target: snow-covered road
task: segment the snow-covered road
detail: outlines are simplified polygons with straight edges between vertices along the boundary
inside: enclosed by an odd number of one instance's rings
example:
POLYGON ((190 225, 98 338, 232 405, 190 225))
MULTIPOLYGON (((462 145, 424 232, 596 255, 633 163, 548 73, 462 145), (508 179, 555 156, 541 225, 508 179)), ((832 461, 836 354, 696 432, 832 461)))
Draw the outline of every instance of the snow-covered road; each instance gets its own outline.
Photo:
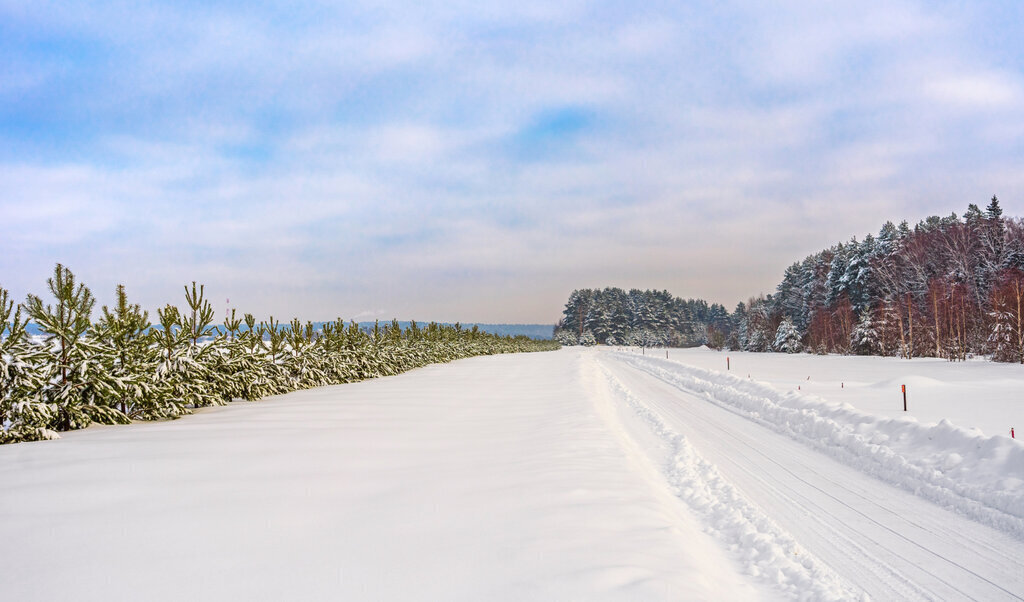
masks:
POLYGON ((651 373, 629 365, 623 355, 603 354, 599 361, 620 386, 689 442, 695 451, 792 538, 854 586, 878 600, 913 599, 963 599, 986 600, 1020 599, 1024 592, 1024 543, 1012 536, 966 518, 874 478, 693 393, 668 383, 651 373))
POLYGON ((889 444, 868 446, 881 457, 876 470, 855 446, 881 423, 863 422, 845 434, 838 414, 818 416, 812 406, 791 408, 798 398, 763 399, 755 418, 742 407, 763 389, 732 390, 736 382, 674 364, 593 349, 570 348, 558 352, 474 358, 385 378, 206 410, 178 421, 86 429, 61 439, 0 447, 0 600, 160 600, 562 600, 1019 599, 1024 591, 1024 544, 1015 497, 1018 477, 1011 470, 1015 443, 991 445, 1003 463, 984 458, 987 472, 968 488, 948 488, 951 477, 897 458, 903 431, 892 430, 889 444), (816 429, 769 422, 801 417, 816 429), (929 498, 913 495, 916 477, 929 498), (927 500, 944 499, 958 514, 927 500))

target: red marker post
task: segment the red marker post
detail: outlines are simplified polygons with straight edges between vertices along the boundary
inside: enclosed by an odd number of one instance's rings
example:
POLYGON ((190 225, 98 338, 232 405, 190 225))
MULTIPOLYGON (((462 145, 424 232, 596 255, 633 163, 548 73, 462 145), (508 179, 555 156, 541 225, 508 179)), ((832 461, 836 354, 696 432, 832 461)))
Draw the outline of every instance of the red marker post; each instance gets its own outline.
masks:
POLYGON ((905 384, 901 385, 901 386, 903 397, 903 402, 904 406, 903 410, 907 412, 907 403, 906 390, 906 386, 905 384))
POLYGON ((727 355, 727 371, 730 370, 730 359, 727 355))

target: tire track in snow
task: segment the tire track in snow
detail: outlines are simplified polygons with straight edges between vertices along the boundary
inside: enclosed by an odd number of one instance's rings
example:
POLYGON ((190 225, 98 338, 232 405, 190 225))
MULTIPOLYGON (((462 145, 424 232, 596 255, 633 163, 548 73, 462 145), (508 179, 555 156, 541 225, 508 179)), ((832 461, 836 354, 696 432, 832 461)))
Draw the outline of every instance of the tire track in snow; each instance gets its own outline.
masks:
POLYGON ((692 367, 662 359, 621 353, 614 356, 629 365, 673 386, 812 448, 860 471, 865 472, 943 507, 954 508, 956 512, 1024 540, 1024 498, 948 478, 934 469, 919 464, 884 445, 871 443, 834 420, 813 409, 788 407, 778 400, 787 396, 760 383, 748 381, 726 374, 692 367))
MULTIPOLYGON (((848 546, 864 554, 862 565, 875 577, 884 578, 883 586, 894 579, 905 586, 895 587, 889 592, 875 592, 876 596, 890 599, 894 597, 907 598, 910 592, 924 599, 944 599, 948 596, 918 586, 901 574, 890 569, 887 562, 870 562, 874 559, 868 549, 833 527, 826 520, 820 519, 822 515, 828 516, 826 508, 816 503, 812 498, 804 496, 799 489, 788 487, 779 487, 767 481, 763 477, 744 465, 736 465, 751 478, 761 481, 766 486, 777 490, 781 495, 800 500, 802 507, 816 512, 807 512, 808 518, 813 519, 832 533, 832 539, 842 538, 848 546)), ((748 447, 752 454, 735 451, 737 455, 747 459, 754 453, 765 462, 770 462, 807 487, 830 499, 878 527, 938 560, 968 573, 1010 596, 1014 596, 1010 591, 955 561, 934 552, 886 525, 874 519, 868 514, 851 505, 808 480, 801 477, 778 461, 752 447, 748 447)), ((950 592, 954 592, 964 599, 977 600, 936 571, 928 573, 929 577, 944 585, 950 592)), ((891 510, 879 504, 874 500, 861 496, 833 480, 822 476, 830 485, 854 495, 881 512, 891 513, 891 510)), ((693 416, 694 421, 700 423, 703 427, 729 437, 734 435, 715 423, 693 416)), ((886 549, 882 541, 866 536, 867 540, 877 549, 886 549)), ((911 524, 919 527, 914 521, 906 520, 911 524)), ((656 409, 662 409, 656 404, 652 404, 656 409)), ((856 560, 851 555, 847 560, 856 560)), ((933 533, 926 528, 921 529, 933 533)))
POLYGON ((720 475, 715 467, 700 457, 686 439, 674 430, 656 413, 649 408, 604 367, 598 364, 602 376, 613 393, 627 403, 670 448, 671 458, 663 473, 673 491, 704 523, 708 532, 724 544, 751 576, 776 588, 795 600, 829 600, 870 599, 866 594, 860 593, 801 546, 758 509, 741 496, 737 490, 720 475))
POLYGON ((764 505, 772 516, 783 520, 795 537, 818 553, 820 558, 880 599, 903 598, 942 599, 1021 599, 1018 593, 1024 585, 1022 544, 1007 535, 973 523, 864 475, 851 474, 851 470, 817 454, 788 438, 769 448, 779 459, 769 456, 761 448, 781 435, 762 431, 761 421, 698 395, 640 366, 615 370, 644 391, 644 401, 665 420, 687 427, 685 431, 697 434, 701 452, 713 452, 712 457, 743 485, 745 493, 764 505), (904 506, 904 513, 897 513, 885 504, 904 506), (835 475, 825 472, 832 465, 835 475), (729 423, 728 429, 717 421, 729 423))

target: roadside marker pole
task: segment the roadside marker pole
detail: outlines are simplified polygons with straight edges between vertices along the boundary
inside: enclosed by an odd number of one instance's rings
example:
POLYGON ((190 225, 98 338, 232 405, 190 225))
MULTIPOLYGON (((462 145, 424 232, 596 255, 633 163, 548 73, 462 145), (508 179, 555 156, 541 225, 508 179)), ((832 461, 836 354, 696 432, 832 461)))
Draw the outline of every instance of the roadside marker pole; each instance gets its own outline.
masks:
POLYGON ((1011 439, 1012 438, 1016 439, 1015 438, 1014 428, 1012 426, 1010 430, 1011 435, 1011 439))
POLYGON ((727 355, 727 371, 731 369, 730 366, 730 359, 727 355))
POLYGON ((906 384, 902 385, 901 386, 903 397, 903 403, 904 407, 903 410, 907 412, 907 405, 906 388, 906 384))

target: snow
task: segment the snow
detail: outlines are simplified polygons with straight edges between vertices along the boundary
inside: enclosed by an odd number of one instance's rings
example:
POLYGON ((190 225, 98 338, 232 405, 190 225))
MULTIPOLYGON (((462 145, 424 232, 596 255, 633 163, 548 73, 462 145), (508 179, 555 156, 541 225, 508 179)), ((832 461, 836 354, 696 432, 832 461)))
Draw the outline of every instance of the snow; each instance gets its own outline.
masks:
POLYGON ((770 518, 744 498, 718 471, 716 467, 699 456, 687 439, 679 434, 657 413, 652 411, 617 378, 606 372, 610 387, 616 395, 625 400, 636 416, 647 422, 656 437, 667 443, 672 454, 667 463, 666 478, 677 496, 686 502, 694 513, 702 519, 708 531, 734 552, 748 574, 770 582, 795 598, 810 598, 824 600, 837 600, 855 597, 855 591, 826 566, 816 560, 774 524, 770 518))
POLYGON ((942 414, 936 407, 957 405, 947 388, 997 382, 992 400, 1023 384, 1018 367, 934 362, 773 354, 730 354, 733 373, 724 373, 724 352, 669 350, 671 359, 578 346, 557 352, 479 357, 384 378, 207 409, 178 421, 89 428, 65 434, 61 440, 0 446, 0 562, 5 569, 0 598, 21 600, 336 599, 410 600, 945 599, 1019 599, 1024 587, 1024 463, 1021 442, 960 427, 965 416, 983 422, 993 404, 975 402, 975 412, 942 414), (896 381, 912 389, 913 416, 870 410, 896 381))
POLYGON ((65 434, 61 440, 0 447, 2 596, 12 600, 151 600, 300 599, 447 600, 758 599, 766 588, 743 575, 642 457, 625 453, 615 412, 597 407, 581 383, 582 358, 571 352, 475 358, 386 378, 294 393, 256 403, 236 403, 171 422, 93 428, 65 434))
MULTIPOLYGON (((888 466, 888 474, 878 470, 871 448, 841 445, 854 437, 832 437, 839 423, 817 414, 812 402, 798 409, 786 406, 797 394, 773 392, 769 386, 654 357, 612 352, 598 357, 601 364, 632 400, 699 455, 762 518, 751 521, 755 524, 775 524, 756 539, 775 537, 775 553, 786 550, 789 537, 805 551, 794 554, 811 570, 823 564, 864 595, 879 600, 914 599, 1019 600, 1024 589, 1024 545, 1018 518, 949 489, 940 505, 933 502, 938 486, 906 487, 922 474, 915 463, 921 460, 911 454, 888 466)), ((780 589, 790 580, 807 600, 822 596, 802 584, 798 570, 781 576, 780 589)), ((994 479, 984 488, 966 488, 986 498, 1000 499, 1007 490, 999 479, 994 479)), ((705 521, 706 529, 727 545, 744 529, 739 525, 718 534, 715 520, 705 521)), ((712 500, 730 500, 727 509, 746 506, 722 495, 711 495, 712 500)), ((758 546, 740 545, 743 554, 761 553, 758 546)))
MULTIPOLYGON (((1024 426, 1024 365, 993 362, 979 358, 960 363, 934 358, 901 359, 888 357, 763 353, 710 350, 705 347, 693 349, 670 349, 670 358, 695 367, 725 372, 728 356, 731 374, 767 383, 782 391, 799 390, 804 394, 817 396, 832 402, 849 404, 862 411, 882 417, 911 419, 926 424, 934 424, 944 419, 964 429, 976 429, 986 435, 1009 435, 1011 426, 1020 431, 1024 426), (902 384, 907 384, 908 411, 903 413, 902 384)), ((658 356, 662 350, 648 350, 649 355, 658 356)))
MULTIPOLYGON (((848 404, 830 402, 798 390, 783 391, 756 380, 681 363, 703 354, 677 354, 675 361, 623 351, 622 360, 686 390, 701 394, 708 400, 724 406, 856 468, 992 526, 1024 537, 1024 442, 1001 436, 987 437, 975 430, 965 430, 944 419, 936 424, 923 424, 909 418, 886 418, 861 411, 848 404)), ((793 364, 808 369, 806 358, 793 364)))

